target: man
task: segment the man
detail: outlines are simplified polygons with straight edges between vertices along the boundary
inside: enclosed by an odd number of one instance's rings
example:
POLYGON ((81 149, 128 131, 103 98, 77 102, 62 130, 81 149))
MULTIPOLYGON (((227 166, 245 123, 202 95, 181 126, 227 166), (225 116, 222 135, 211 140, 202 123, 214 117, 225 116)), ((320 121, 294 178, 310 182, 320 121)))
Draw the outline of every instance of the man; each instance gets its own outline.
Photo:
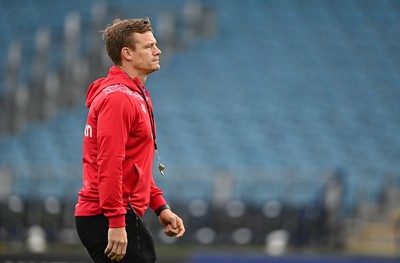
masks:
POLYGON ((172 212, 163 197, 162 192, 155 184, 152 174, 153 161, 156 150, 156 130, 151 99, 144 85, 148 75, 160 69, 159 58, 161 52, 154 37, 149 19, 131 19, 121 20, 117 19, 102 32, 108 54, 115 65, 110 68, 107 77, 98 79, 90 85, 86 98, 86 105, 89 109, 83 143, 83 186, 79 193, 78 202, 75 209, 75 215, 77 231, 82 242, 95 262, 155 262, 156 257, 152 236, 140 218, 149 207, 157 214, 167 236, 181 237, 185 231, 182 219, 172 212))

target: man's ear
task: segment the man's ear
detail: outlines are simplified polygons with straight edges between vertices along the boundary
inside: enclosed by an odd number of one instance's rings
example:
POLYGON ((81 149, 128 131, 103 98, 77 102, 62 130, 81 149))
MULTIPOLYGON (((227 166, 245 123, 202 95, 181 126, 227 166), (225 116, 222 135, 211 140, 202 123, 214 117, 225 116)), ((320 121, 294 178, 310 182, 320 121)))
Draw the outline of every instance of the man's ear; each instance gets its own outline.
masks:
POLYGON ((121 51, 121 54, 122 58, 123 58, 128 61, 134 60, 133 59, 133 50, 131 50, 131 49, 127 47, 123 47, 121 51))

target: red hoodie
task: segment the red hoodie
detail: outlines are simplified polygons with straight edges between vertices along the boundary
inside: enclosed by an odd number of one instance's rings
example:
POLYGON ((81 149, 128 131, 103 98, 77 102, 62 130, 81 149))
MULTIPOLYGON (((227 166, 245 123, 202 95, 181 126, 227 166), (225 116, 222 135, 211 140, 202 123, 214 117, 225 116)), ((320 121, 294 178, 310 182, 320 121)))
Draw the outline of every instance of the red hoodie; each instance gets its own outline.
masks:
POLYGON ((98 79, 90 85, 86 98, 86 105, 89 109, 84 135, 83 146, 83 186, 79 193, 78 203, 75 208, 75 216, 89 216, 104 214, 109 220, 109 228, 125 227, 125 216, 129 202, 141 217, 149 206, 155 211, 160 207, 166 204, 161 191, 155 184, 152 174, 154 155, 154 143, 151 124, 147 105, 141 94, 145 94, 151 112, 152 105, 149 95, 138 79, 132 79, 123 71, 113 65, 107 77, 98 79), (138 88, 142 86, 143 92, 138 88))

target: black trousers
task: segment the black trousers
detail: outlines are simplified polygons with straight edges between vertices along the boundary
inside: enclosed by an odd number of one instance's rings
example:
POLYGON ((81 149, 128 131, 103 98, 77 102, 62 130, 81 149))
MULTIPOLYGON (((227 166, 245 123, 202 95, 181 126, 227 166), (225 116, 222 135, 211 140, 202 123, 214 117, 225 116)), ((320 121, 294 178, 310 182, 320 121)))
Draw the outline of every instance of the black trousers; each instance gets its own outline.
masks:
MULTIPOLYGON (((154 263, 156 260, 156 256, 154 242, 151 233, 147 227, 137 215, 132 211, 128 209, 126 216, 126 228, 128 240, 128 244, 126 254, 120 262, 127 263, 154 263)), ((107 218, 103 215, 98 215, 94 216, 79 216, 75 217, 77 232, 82 243, 86 248, 92 259, 97 263, 116 263, 109 258, 103 253, 108 243, 108 227, 109 223, 107 218)))

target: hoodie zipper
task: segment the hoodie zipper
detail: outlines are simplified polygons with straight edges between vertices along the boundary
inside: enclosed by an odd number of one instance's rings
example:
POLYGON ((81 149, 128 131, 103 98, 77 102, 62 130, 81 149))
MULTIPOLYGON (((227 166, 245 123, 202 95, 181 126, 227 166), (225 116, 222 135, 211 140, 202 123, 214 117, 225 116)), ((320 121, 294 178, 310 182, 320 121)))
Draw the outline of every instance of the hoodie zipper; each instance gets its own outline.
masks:
POLYGON ((138 248, 139 253, 141 249, 140 242, 140 237, 139 230, 140 232, 139 225, 139 218, 137 214, 133 208, 133 207, 129 202, 128 204, 131 210, 135 215, 136 223, 137 234, 138 248))

